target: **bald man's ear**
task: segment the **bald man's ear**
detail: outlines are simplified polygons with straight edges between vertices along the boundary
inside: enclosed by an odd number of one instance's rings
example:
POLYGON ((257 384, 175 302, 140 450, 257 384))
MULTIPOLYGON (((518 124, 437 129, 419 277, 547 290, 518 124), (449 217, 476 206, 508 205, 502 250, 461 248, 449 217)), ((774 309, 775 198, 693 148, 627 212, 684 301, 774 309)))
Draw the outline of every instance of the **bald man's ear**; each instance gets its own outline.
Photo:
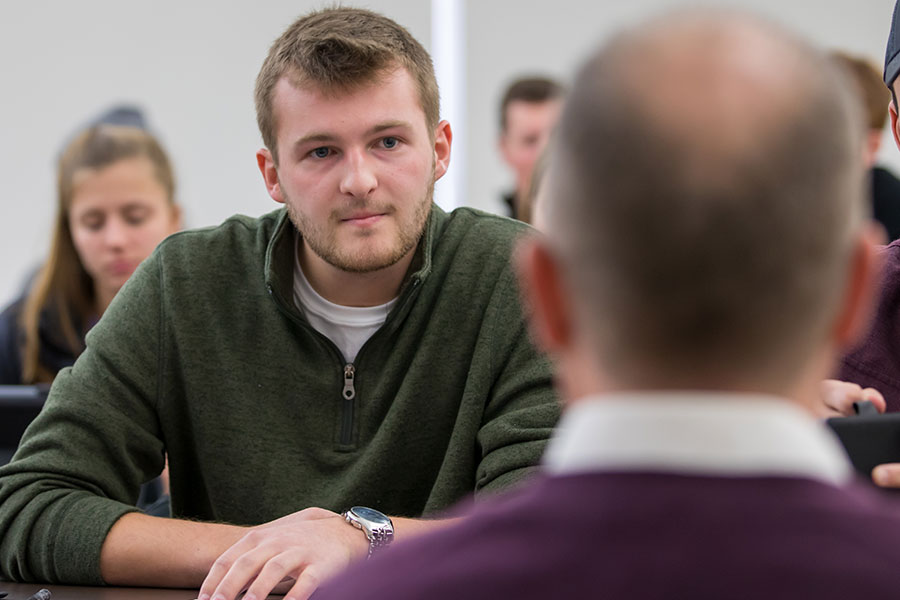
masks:
POLYGON ((860 341, 871 325, 871 318, 878 295, 881 277, 882 257, 880 249, 885 240, 884 230, 877 222, 871 221, 857 238, 851 258, 844 299, 835 325, 835 341, 840 348, 846 351, 860 341))
POLYGON ((533 234, 520 241, 514 256, 521 289, 532 332, 536 342, 541 349, 550 355, 561 354, 573 347, 574 343, 571 308, 563 284, 560 267, 556 259, 546 246, 539 234, 533 234))

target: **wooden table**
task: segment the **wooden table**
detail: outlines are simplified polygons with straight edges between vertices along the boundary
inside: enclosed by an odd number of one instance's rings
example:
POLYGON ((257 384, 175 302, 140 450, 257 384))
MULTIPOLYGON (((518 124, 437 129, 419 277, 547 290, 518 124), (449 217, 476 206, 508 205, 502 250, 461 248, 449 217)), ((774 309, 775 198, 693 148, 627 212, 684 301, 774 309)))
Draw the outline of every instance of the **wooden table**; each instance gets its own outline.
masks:
POLYGON ((42 588, 46 588, 52 593, 51 600, 194 600, 197 596, 197 590, 146 588, 71 586, 36 583, 11 583, 4 581, 0 581, 0 590, 9 594, 2 600, 25 600, 42 588))
MULTIPOLYGON (((25 600, 42 588, 50 590, 52 595, 50 600, 194 600, 197 596, 198 590, 153 588, 69 586, 52 584, 30 583, 12 583, 0 580, 0 591, 9 593, 3 600, 25 600)), ((283 598, 272 594, 269 598, 273 600, 283 598)))
MULTIPOLYGON (((0 580, 0 592, 6 592, 10 595, 2 600, 24 600, 41 589, 48 589, 53 594, 49 600, 195 600, 198 590, 178 590, 162 588, 91 587, 84 585, 58 585, 51 583, 11 583, 0 580)), ((271 594, 268 600, 279 600, 284 597, 271 594)))

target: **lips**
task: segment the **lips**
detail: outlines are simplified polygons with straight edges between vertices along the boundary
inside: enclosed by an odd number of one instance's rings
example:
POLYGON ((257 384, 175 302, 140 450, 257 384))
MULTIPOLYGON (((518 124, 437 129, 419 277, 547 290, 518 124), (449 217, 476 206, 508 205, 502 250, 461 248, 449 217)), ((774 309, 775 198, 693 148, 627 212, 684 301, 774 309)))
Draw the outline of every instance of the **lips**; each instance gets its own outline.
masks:
POLYGON ((361 226, 374 224, 380 220, 387 213, 378 213, 365 212, 361 213, 356 213, 347 217, 342 219, 342 222, 361 226))
POLYGON ((107 271, 113 275, 130 275, 135 270, 136 266, 132 261, 122 260, 117 260, 107 264, 107 271))

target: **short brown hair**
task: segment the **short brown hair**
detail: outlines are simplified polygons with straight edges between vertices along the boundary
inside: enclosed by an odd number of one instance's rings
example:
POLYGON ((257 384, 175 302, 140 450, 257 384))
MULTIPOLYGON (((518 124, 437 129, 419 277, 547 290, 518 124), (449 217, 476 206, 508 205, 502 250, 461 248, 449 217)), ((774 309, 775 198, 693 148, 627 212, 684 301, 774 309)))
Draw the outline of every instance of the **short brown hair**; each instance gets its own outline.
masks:
POLYGON ((277 163, 277 126, 272 108, 273 88, 284 75, 296 86, 311 84, 329 92, 343 92, 374 81, 383 73, 397 67, 405 68, 415 80, 429 131, 432 135, 439 121, 439 92, 431 58, 422 46, 406 29, 385 16, 363 9, 341 7, 316 11, 299 18, 273 43, 257 77, 255 89, 255 102, 258 124, 264 143, 277 163))
POLYGON ((532 103, 541 103, 561 97, 563 93, 563 86, 551 78, 540 76, 519 78, 511 83, 507 88, 503 96, 500 107, 500 123, 501 131, 505 131, 507 127, 507 110, 510 103, 514 101, 522 101, 532 103))
POLYGON ((840 51, 835 51, 830 54, 831 59, 843 70, 857 88, 866 111, 867 124, 870 129, 879 130, 883 129, 886 123, 888 115, 888 105, 891 100, 891 92, 883 82, 881 73, 872 61, 840 51))
POLYGON ((865 206, 861 111, 855 95, 842 84, 842 74, 822 53, 773 24, 742 14, 707 12, 675 13, 615 39, 581 70, 560 120, 545 191, 538 205, 553 253, 559 257, 580 330, 584 331, 605 374, 625 386, 680 388, 745 385, 765 378, 767 385, 787 385, 825 343, 842 299, 854 237, 863 225, 865 206))

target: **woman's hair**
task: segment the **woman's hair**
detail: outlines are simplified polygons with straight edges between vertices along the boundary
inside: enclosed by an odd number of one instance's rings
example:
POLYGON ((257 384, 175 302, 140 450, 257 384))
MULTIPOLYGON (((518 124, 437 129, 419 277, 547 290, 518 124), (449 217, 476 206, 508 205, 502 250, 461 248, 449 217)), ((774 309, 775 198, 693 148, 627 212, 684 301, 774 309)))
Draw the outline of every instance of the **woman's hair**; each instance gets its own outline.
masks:
POLYGON ((170 203, 174 203, 174 175, 169 159, 158 141, 145 130, 135 127, 102 124, 91 127, 80 134, 66 146, 59 159, 57 171, 57 211, 49 255, 27 296, 21 318, 24 341, 22 367, 22 383, 51 382, 56 373, 40 362, 40 341, 39 328, 42 312, 47 308, 55 313, 54 327, 58 327, 65 343, 74 355, 78 356, 84 349, 83 338, 86 326, 95 309, 93 280, 83 267, 75 247, 69 223, 69 214, 75 190, 74 180, 76 173, 85 169, 101 169, 121 160, 142 157, 150 160, 156 177, 165 190, 170 203))

